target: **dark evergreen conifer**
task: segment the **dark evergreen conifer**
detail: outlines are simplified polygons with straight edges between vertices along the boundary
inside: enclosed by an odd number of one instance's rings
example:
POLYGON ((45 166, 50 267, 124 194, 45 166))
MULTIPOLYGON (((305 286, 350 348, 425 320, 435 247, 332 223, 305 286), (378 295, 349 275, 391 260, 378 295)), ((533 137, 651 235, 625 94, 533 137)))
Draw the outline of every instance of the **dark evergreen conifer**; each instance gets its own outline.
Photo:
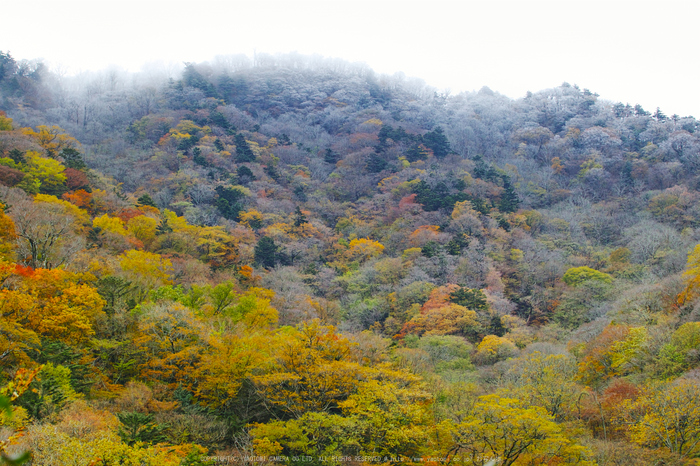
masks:
POLYGON ((248 167, 243 165, 244 166, 239 166, 236 173, 240 184, 245 185, 252 181, 257 180, 253 173, 248 167))
POLYGON ((224 129, 229 129, 231 126, 227 119, 221 112, 217 110, 213 110, 209 116, 209 122, 213 125, 218 126, 224 129))
POLYGON ((410 162, 415 162, 421 160, 426 160, 429 154, 428 153, 423 145, 415 143, 406 151, 405 155, 406 159, 410 162))
POLYGON ((117 413, 117 417, 122 424, 118 429, 117 433, 125 443, 131 446, 138 442, 142 442, 148 444, 156 444, 166 441, 167 437, 165 431, 170 427, 167 425, 155 424, 153 414, 148 414, 136 412, 123 412, 117 413))
POLYGON ((451 151, 449 142, 443 132, 442 128, 438 127, 434 131, 426 133, 423 137, 424 143, 426 147, 432 150, 435 157, 441 159, 448 155, 451 151))
POLYGON ((267 165, 264 169, 264 172, 271 178, 276 181, 279 179, 279 174, 276 169, 275 165, 269 164, 271 165, 267 165))
POLYGON ((254 162, 255 158, 255 155, 242 134, 236 134, 234 143, 236 147, 236 159, 238 163, 254 162))
POLYGON ((64 160, 63 165, 68 168, 72 168, 78 170, 85 170, 87 167, 84 161, 80 152, 73 148, 67 147, 62 150, 60 154, 64 160))
POLYGON ((450 295, 450 301, 471 310, 478 311, 483 311, 488 310, 488 306, 485 294, 480 290, 463 287, 461 287, 450 295))
POLYGON ((148 193, 144 194, 138 198, 137 202, 139 206, 146 206, 157 207, 154 202, 153 200, 148 193))
POLYGON ((334 165, 340 160, 340 158, 337 153, 336 153, 329 148, 325 150, 324 161, 325 162, 334 165))
POLYGON ((504 191, 501 197, 498 208, 501 212, 508 213, 515 212, 518 208, 520 202, 516 193, 507 177, 503 177, 504 191))
POLYGON ((241 201, 245 196, 242 191, 228 187, 217 186, 215 190, 218 195, 216 202, 216 205, 221 215, 228 219, 237 221, 241 210, 244 210, 241 201))
POLYGON ((277 254, 278 248, 272 238, 265 236, 259 240, 254 249, 254 260, 256 264, 266 268, 271 268, 275 266, 279 255, 277 254))
POLYGON ((297 206, 294 213, 294 225, 295 227, 299 227, 304 224, 308 223, 306 218, 299 206, 297 206))
POLYGON ((206 159, 206 158, 201 155, 201 150, 199 147, 195 147, 192 152, 193 154, 193 162, 201 166, 206 167, 209 165, 206 159))
POLYGON ((367 158, 367 163, 366 167, 368 172, 373 173, 379 173, 387 168, 388 164, 380 155, 373 151, 367 158))
POLYGON ((8 154, 9 156, 15 163, 19 164, 23 164, 26 160, 23 152, 18 149, 15 148, 10 150, 8 154))

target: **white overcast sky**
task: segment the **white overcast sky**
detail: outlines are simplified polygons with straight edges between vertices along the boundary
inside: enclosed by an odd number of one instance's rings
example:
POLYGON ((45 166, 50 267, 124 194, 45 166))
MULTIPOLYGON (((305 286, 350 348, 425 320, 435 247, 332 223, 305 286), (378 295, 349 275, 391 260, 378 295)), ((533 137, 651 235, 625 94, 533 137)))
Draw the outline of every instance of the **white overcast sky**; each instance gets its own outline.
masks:
POLYGON ((650 112, 659 107, 667 114, 692 115, 700 119, 700 43, 699 38, 700 0, 688 1, 663 0, 553 1, 431 1, 389 0, 261 1, 155 0, 27 1, 15 0, 3 4, 0 49, 18 59, 44 59, 50 66, 73 72, 104 69, 112 64, 136 72, 148 61, 197 62, 213 60, 216 55, 295 52, 341 58, 353 62, 363 62, 379 73, 404 72, 407 76, 420 78, 433 87, 454 92, 478 90, 483 86, 513 98, 558 85, 565 81, 598 93, 603 99, 641 105, 650 112))

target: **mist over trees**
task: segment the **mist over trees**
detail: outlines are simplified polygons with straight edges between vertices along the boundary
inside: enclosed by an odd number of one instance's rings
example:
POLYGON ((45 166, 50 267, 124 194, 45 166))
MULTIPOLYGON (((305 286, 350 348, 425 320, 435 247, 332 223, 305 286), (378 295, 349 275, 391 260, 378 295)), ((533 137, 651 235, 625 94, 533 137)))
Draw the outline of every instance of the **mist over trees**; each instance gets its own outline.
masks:
POLYGON ((5 390, 14 418, 3 423, 7 436, 26 432, 15 447, 0 445, 0 451, 34 450, 34 464, 58 464, 69 455, 87 466, 101 454, 102 464, 207 464, 209 454, 290 458, 304 454, 320 465, 323 457, 432 457, 475 466, 497 457, 504 464, 692 464, 699 456, 698 378, 700 327, 697 292, 700 233, 700 127, 697 119, 600 99, 596 92, 567 83, 514 100, 486 87, 473 93, 442 94, 414 77, 379 75, 364 65, 302 54, 217 57, 213 62, 128 73, 117 68, 67 77, 0 51, 0 362, 5 390))

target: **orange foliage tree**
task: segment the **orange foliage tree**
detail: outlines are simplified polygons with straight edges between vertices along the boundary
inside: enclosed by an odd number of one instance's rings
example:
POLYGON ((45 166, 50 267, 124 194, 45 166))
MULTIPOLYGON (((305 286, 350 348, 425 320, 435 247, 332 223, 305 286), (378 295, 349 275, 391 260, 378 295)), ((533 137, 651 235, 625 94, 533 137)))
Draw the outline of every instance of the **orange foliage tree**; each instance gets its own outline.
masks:
POLYGON ((87 341, 94 333, 93 327, 96 319, 101 316, 105 302, 90 283, 95 278, 88 274, 77 274, 58 269, 35 269, 0 261, 0 280, 6 284, 0 291, 0 306, 1 324, 5 331, 0 337, 1 358, 18 361, 26 360, 26 351, 32 347, 36 347, 40 337, 61 341, 71 345, 87 341))
POLYGON ((195 375, 193 369, 199 362, 201 355, 208 343, 207 333, 202 322, 196 318, 192 311, 179 303, 151 303, 140 306, 139 334, 134 338, 134 343, 139 350, 139 355, 141 359, 140 370, 143 377, 150 380, 157 380, 165 383, 174 388, 180 385, 190 388, 195 386, 195 375))
POLYGON ((4 213, 4 207, 0 202, 0 260, 9 260, 13 254, 14 248, 14 241, 16 237, 14 223, 11 218, 4 213))
POLYGON ((434 289, 431 293, 429 298, 421 308, 420 312, 404 325, 400 333, 403 336, 410 334, 423 335, 465 334, 470 327, 474 327, 478 325, 476 312, 454 303, 450 302, 450 295, 460 288, 458 285, 451 284, 434 289))
POLYGON ((605 327, 601 334, 586 344, 583 352, 583 356, 578 368, 578 379, 583 382, 594 387, 598 387, 604 382, 620 374, 622 369, 620 362, 622 357, 619 352, 623 347, 625 341, 630 334, 630 327, 625 325, 616 325, 612 324, 605 327))

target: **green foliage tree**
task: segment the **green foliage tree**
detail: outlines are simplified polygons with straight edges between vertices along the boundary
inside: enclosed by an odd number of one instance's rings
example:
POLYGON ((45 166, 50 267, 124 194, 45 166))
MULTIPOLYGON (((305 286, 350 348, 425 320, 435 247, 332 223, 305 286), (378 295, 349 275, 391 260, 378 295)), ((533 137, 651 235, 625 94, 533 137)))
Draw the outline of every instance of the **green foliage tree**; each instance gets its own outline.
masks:
POLYGON ((31 390, 24 393, 18 400, 19 404, 23 407, 36 419, 41 419, 58 413, 69 403, 76 400, 81 396, 75 390, 71 384, 71 371, 66 367, 49 363, 43 365, 37 377, 30 386, 31 390))
POLYGON ((500 211, 506 213, 511 213, 517 211, 520 202, 518 197, 508 177, 503 177, 503 192, 500 200, 498 206, 500 211))
POLYGON ((238 167, 236 174, 237 174, 238 179, 241 184, 246 185, 250 182, 256 180, 256 178, 251 170, 247 166, 241 165, 243 166, 238 167))
POLYGON ((62 149, 60 155, 63 159, 63 164, 68 168, 72 168, 78 170, 86 170, 87 166, 84 161, 82 156, 79 151, 71 147, 67 147, 62 149))
POLYGON ((228 219, 237 221, 240 213, 244 208, 242 201, 245 197, 245 188, 240 187, 231 187, 217 186, 215 190, 218 196, 216 200, 216 205, 218 210, 222 216, 228 219))
POLYGON ((253 162, 256 157, 249 145, 241 133, 237 133, 234 140, 234 143, 236 147, 236 161, 239 163, 253 162))
POLYGON ((488 305, 485 294, 480 290, 469 289, 465 287, 461 287, 450 294, 450 301, 454 303, 465 307, 468 309, 476 311, 488 311, 488 305))
POLYGON ((389 166, 385 159, 375 152, 372 152, 367 158, 366 167, 368 172, 373 173, 378 173, 384 170, 389 166))
POLYGON ((424 180, 420 180, 413 188, 413 191, 416 195, 416 201, 423 205, 424 210, 429 211, 435 211, 441 209, 452 209, 457 202, 464 201, 469 197, 463 192, 450 193, 450 189, 445 182, 441 182, 432 187, 424 180))
MULTIPOLYGON (((231 125, 223 113, 218 110, 211 111, 209 116, 209 120, 212 125, 218 126, 224 129, 230 129, 231 125)), ((220 151, 224 150, 221 140, 217 138, 214 142, 215 147, 220 151)))
POLYGON ((661 347, 657 361, 659 368, 660 375, 663 377, 673 377, 681 375, 683 372, 700 363, 700 322, 688 322, 679 327, 672 335, 669 343, 661 347))
POLYGON ((553 320, 557 322, 565 328, 573 329, 591 320, 591 311, 609 299, 613 290, 613 286, 605 280, 594 280, 584 280, 565 292, 561 297, 560 301, 553 314, 553 320))
POLYGON ((214 314, 222 313, 239 298, 235 291, 235 286, 233 282, 229 281, 220 283, 213 287, 207 288, 206 293, 214 309, 214 314))
POLYGON ((166 432, 168 426, 155 423, 153 415, 136 412, 120 412, 117 416, 121 424, 117 431, 122 440, 127 444, 131 446, 139 442, 151 444, 155 444, 163 442, 167 439, 166 432))
POLYGON ((577 286, 586 281, 595 280, 607 283, 612 283, 612 277, 608 274, 599 271, 586 266, 569 268, 561 279, 569 286, 577 286))
POLYGON ((145 193, 139 197, 137 201, 138 205, 141 206, 146 206, 157 207, 155 203, 151 197, 148 193, 145 193))
POLYGON ((406 160, 410 162, 416 162, 421 160, 425 160, 428 158, 429 154, 425 147, 421 144, 416 143, 411 146, 405 153, 406 160))
POLYGON ((112 315, 118 307, 122 304, 121 301, 132 292, 132 283, 124 278, 110 275, 111 276, 102 277, 97 283, 97 292, 105 299, 106 303, 104 309, 108 315, 112 315))
POLYGON ((185 69, 182 76, 185 85, 199 89, 204 92, 207 97, 217 97, 218 93, 216 89, 196 68, 195 63, 185 63, 185 69))
POLYGON ((278 260, 278 248, 273 239, 269 237, 265 236, 260 239, 255 247, 254 252, 255 263, 263 267, 268 268, 274 267, 278 260))
POLYGON ((192 150, 193 160, 194 163, 203 167, 208 167, 209 165, 208 161, 206 159, 202 154, 200 147, 196 147, 192 150))
POLYGON ((14 148, 15 149, 11 149, 8 153, 9 157, 10 158, 17 164, 22 164, 26 162, 26 159, 23 152, 18 149, 14 148))
POLYGON ((331 149, 329 148, 325 151, 323 160, 327 163, 333 165, 334 165, 340 160, 340 156, 335 152, 331 149))
POLYGON ((423 135, 423 140, 426 147, 432 150, 434 155, 439 159, 441 159, 448 155, 451 151, 450 144, 441 127, 434 128, 434 130, 423 135))

